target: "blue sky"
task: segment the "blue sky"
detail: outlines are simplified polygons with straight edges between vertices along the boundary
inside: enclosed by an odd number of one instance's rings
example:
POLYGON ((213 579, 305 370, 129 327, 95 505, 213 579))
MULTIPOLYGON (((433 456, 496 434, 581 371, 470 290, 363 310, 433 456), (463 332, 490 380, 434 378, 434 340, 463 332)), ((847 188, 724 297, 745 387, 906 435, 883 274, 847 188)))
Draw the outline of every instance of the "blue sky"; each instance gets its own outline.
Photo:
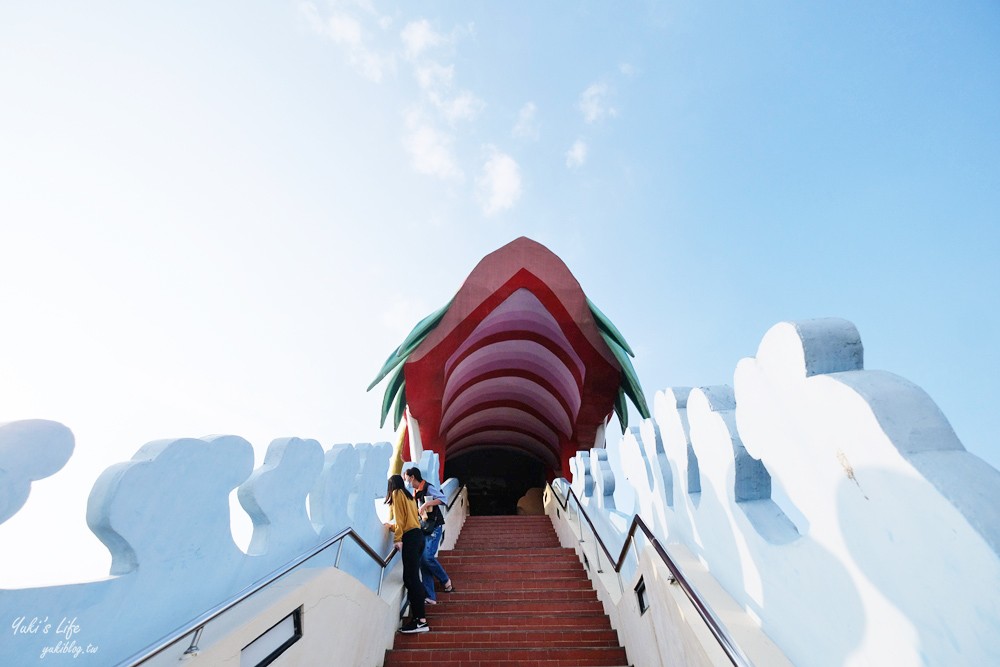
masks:
MULTIPOLYGON (((637 352, 636 367, 648 395, 667 387, 730 383, 738 359, 753 355, 765 330, 783 320, 839 315, 856 323, 866 347, 866 367, 892 371, 920 385, 936 400, 969 450, 1000 467, 993 423, 1000 294, 1000 7, 995 3, 485 3, 481 2, 41 3, 14 0, 0 5, 0 337, 0 422, 28 418, 58 419, 76 432, 77 452, 62 473, 37 484, 23 513, 0 527, 5 542, 40 524, 79 546, 81 577, 102 574, 106 552, 84 527, 85 498, 98 473, 152 439, 234 432, 252 441, 260 458, 272 438, 295 435, 330 444, 390 439, 377 423, 380 391, 364 392, 386 356, 418 319, 444 304, 482 256, 522 234, 547 245, 566 262, 592 300, 617 323, 637 352)), ((44 546, 27 547, 16 582, 74 577, 64 563, 47 560, 44 546)))

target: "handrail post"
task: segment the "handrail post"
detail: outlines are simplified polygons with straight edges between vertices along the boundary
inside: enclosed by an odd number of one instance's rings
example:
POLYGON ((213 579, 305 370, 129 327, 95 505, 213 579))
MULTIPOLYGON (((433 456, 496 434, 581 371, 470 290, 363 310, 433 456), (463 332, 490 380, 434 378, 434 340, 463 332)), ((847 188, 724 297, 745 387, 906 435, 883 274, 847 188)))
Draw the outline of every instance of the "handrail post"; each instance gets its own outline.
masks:
POLYGON ((194 656, 199 655, 200 651, 198 644, 202 635, 205 626, 201 625, 196 630, 192 639, 190 646, 184 651, 183 656, 194 656))
MULTIPOLYGON (((620 557, 619 559, 620 563, 613 564, 617 577, 621 595, 624 596, 624 588, 621 573, 622 566, 624 565, 624 558, 620 557)), ((627 550, 628 542, 631 538, 631 531, 625 544, 623 544, 623 552, 627 550)), ((625 552, 623 556, 627 555, 625 552)), ((634 541, 633 546, 634 548, 634 541)))
POLYGON ((594 531, 595 535, 595 539, 594 543, 595 547, 595 559, 597 567, 596 573, 603 573, 600 560, 600 545, 596 537, 596 531, 594 531))
MULTIPOLYGON (((339 564, 341 556, 343 550, 344 540, 342 539, 339 543, 337 553, 335 558, 334 567, 339 569, 339 564)), ((383 568, 384 570, 384 565, 383 568)))

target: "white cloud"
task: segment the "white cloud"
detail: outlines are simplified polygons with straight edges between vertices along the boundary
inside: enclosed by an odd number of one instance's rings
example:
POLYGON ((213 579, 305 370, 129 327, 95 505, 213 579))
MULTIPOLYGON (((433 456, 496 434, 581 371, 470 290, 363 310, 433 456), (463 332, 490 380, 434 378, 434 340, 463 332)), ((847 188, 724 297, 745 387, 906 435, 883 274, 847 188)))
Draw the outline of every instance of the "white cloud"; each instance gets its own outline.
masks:
POLYGON ((306 21, 308 25, 313 31, 325 35, 326 29, 324 22, 319 13, 319 11, 315 4, 311 2, 301 2, 298 6, 299 12, 306 21))
POLYGON ((435 96, 431 98, 435 105, 442 113, 449 122, 453 123, 457 121, 461 121, 474 119, 482 110, 485 106, 485 103, 469 91, 463 91, 454 97, 449 99, 441 99, 435 96))
POLYGON ((577 139, 566 153, 566 166, 572 169, 579 168, 586 162, 588 150, 588 146, 583 140, 577 139))
POLYGON ((353 48, 361 47, 362 43, 361 28, 361 24, 353 18, 346 15, 333 15, 328 20, 328 34, 334 42, 340 44, 353 48))
POLYGON ((419 86, 426 91, 431 91, 447 89, 451 87, 454 77, 454 66, 450 65, 446 66, 434 62, 414 68, 414 73, 419 86))
POLYGON ((400 33, 408 58, 413 59, 419 57, 425 50, 439 45, 445 41, 443 37, 434 30, 426 19, 422 19, 407 24, 400 33))
POLYGON ((619 66, 619 70, 624 77, 629 78, 634 78, 637 74, 636 68, 630 63, 621 63, 619 66))
MULTIPOLYGON (((345 50, 350 65, 361 75, 374 82, 380 82, 386 73, 394 71, 396 62, 390 53, 381 53, 367 46, 364 28, 361 22, 348 14, 341 12, 335 12, 325 19, 321 15, 316 5, 310 2, 304 2, 299 5, 300 12, 314 31, 325 36, 345 50)), ((384 20, 376 16, 377 21, 382 28, 389 26, 384 20)))
POLYGON ((482 173, 477 180, 477 195, 484 214, 488 216, 510 208, 519 200, 522 193, 522 185, 520 169, 516 161, 508 155, 491 146, 486 148, 490 154, 483 167, 482 173))
POLYGON ((390 32, 393 22, 390 16, 381 14, 370 0, 331 1, 325 5, 307 0, 299 4, 299 11, 313 30, 341 48, 353 68, 368 79, 379 83, 386 75, 394 73, 398 62, 409 63, 420 90, 419 100, 413 106, 414 111, 406 115, 403 143, 413 168, 418 172, 448 181, 461 182, 466 178, 457 155, 456 144, 458 136, 448 131, 446 125, 475 120, 485 108, 485 102, 472 92, 455 87, 455 67, 428 57, 435 50, 450 50, 462 34, 473 31, 473 27, 456 28, 449 34, 439 33, 428 19, 420 19, 406 23, 401 30, 390 32), (386 46, 382 49, 373 48, 378 43, 386 46))
POLYGON ((527 102, 522 107, 519 112, 517 121, 512 130, 512 137, 534 140, 538 140, 540 135, 540 126, 536 117, 537 109, 536 105, 532 102, 527 102))
POLYGON ((376 83, 380 83, 386 71, 391 72, 395 70, 395 64, 391 55, 381 55, 375 52, 363 48, 351 52, 349 55, 349 61, 354 68, 363 76, 376 83))
POLYGON ((419 173, 436 177, 444 180, 461 181, 464 176, 454 152, 453 145, 454 141, 452 136, 435 128, 415 113, 410 113, 407 118, 408 135, 404 140, 405 148, 410 155, 413 168, 419 173))
POLYGON ((425 93, 429 102, 442 114, 449 123, 474 119, 485 107, 485 103, 469 91, 462 91, 453 96, 449 96, 454 78, 454 65, 446 66, 433 62, 413 68, 418 84, 425 93))
POLYGON ((606 117, 613 117, 617 116, 617 110, 606 103, 610 92, 606 83, 594 83, 587 87, 581 95, 579 103, 579 107, 587 123, 594 123, 606 117))

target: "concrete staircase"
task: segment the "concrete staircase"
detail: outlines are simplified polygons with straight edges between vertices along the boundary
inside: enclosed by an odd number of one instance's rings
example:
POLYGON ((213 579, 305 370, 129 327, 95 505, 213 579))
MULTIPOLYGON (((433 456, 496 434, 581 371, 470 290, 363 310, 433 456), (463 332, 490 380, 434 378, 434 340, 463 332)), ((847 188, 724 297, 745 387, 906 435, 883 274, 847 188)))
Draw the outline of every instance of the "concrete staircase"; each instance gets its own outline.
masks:
POLYGON ((449 594, 438 589, 438 604, 426 608, 431 632, 409 635, 397 634, 393 649, 386 652, 385 667, 411 666, 444 667, 507 667, 530 665, 550 667, 620 667, 628 665, 626 655, 573 549, 561 548, 549 517, 496 516, 492 517, 469 516, 453 550, 440 552, 439 560, 452 579, 456 591, 449 594))

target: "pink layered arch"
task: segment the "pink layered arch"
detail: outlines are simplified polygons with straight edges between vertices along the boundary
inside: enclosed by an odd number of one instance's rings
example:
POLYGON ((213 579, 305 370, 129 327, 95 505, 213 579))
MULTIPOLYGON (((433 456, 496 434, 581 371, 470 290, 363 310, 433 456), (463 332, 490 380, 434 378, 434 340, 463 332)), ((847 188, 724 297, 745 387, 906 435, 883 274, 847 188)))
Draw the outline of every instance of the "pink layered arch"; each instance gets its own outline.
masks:
POLYGON ((555 474, 569 476, 568 462, 578 449, 592 448, 597 432, 612 412, 621 379, 621 368, 600 334, 583 291, 564 263, 544 246, 522 237, 486 256, 466 279, 440 323, 415 349, 404 366, 408 410, 419 421, 422 445, 439 453, 441 460, 491 446, 522 452, 544 463, 555 474))

